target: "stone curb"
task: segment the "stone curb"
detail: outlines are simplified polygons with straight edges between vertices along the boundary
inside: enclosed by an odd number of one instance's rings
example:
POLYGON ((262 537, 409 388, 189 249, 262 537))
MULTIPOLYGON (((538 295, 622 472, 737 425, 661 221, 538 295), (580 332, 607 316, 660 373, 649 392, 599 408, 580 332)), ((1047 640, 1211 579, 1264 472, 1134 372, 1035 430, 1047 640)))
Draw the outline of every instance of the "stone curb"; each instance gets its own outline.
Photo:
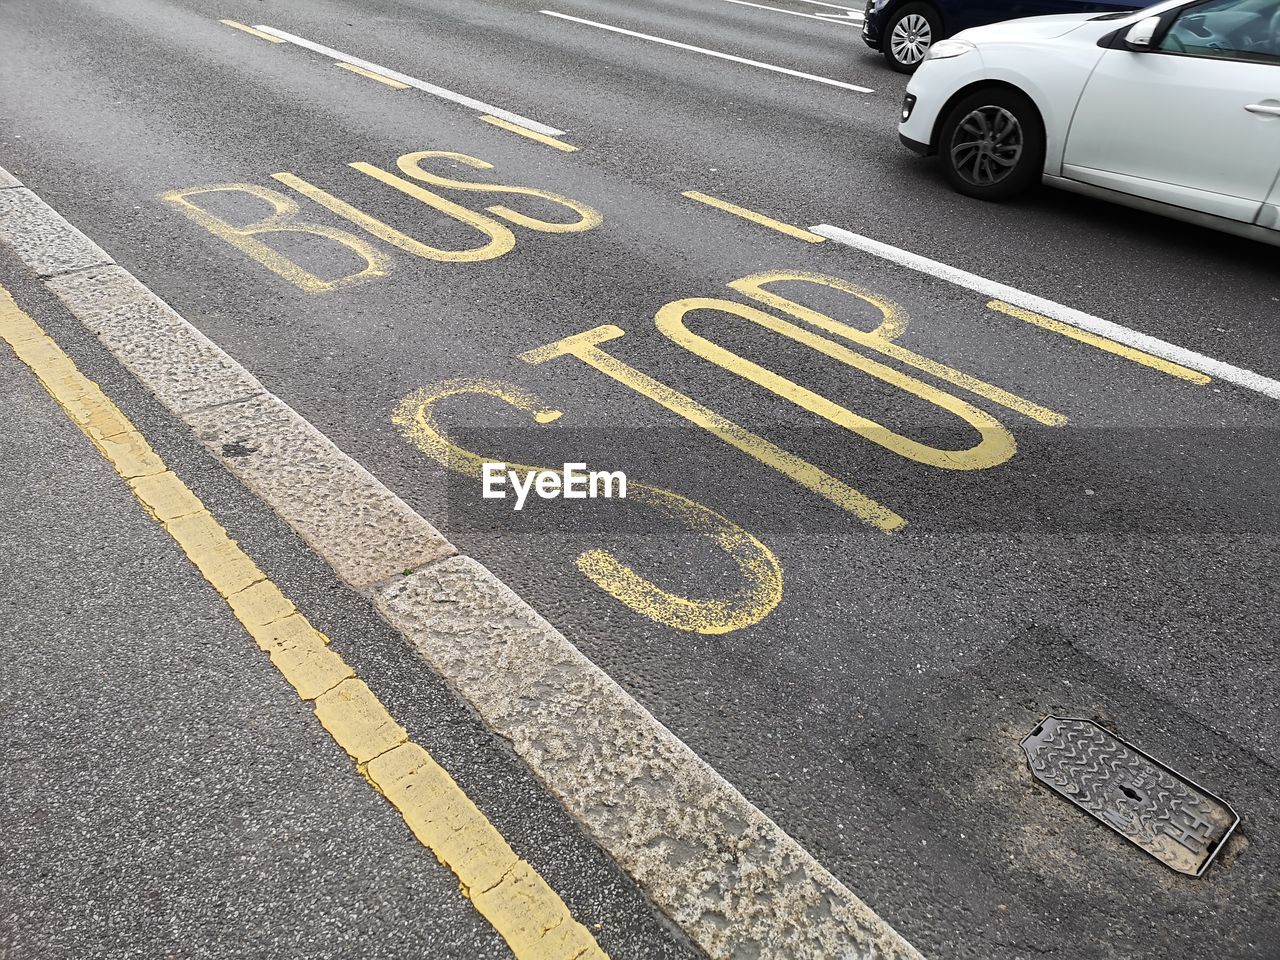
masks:
POLYGON ((437 530, 67 222, 0 166, 0 236, 158 400, 193 429, 211 453, 284 519, 344 580, 367 595, 388 622, 406 636, 498 735, 503 736, 595 841, 633 877, 653 903, 714 960, 817 958, 920 960, 920 953, 480 563, 457 553, 437 530))

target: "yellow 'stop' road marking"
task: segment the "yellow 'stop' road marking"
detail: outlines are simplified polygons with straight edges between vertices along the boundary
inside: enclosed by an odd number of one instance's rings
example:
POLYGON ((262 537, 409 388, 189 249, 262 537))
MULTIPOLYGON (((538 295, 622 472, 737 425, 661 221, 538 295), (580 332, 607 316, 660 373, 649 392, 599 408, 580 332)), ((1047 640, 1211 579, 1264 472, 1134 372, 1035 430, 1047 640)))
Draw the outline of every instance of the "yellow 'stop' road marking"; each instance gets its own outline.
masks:
POLYGON ((890 534, 906 525, 907 521, 891 510, 808 462, 697 402, 693 399, 604 351, 599 345, 625 335, 625 331, 614 325, 607 324, 519 354, 526 363, 537 365, 561 356, 573 356, 623 385, 648 398, 760 462, 777 470, 807 489, 827 499, 885 533, 890 534))
MULTIPOLYGON (((601 589, 640 614, 677 629, 708 635, 726 634, 760 622, 780 604, 783 594, 783 567, 771 551, 747 531, 699 503, 671 491, 629 481, 627 498, 682 524, 694 536, 709 541, 726 554, 742 576, 743 588, 728 597, 683 597, 648 580, 606 549, 589 549, 574 560, 579 570, 601 589)), ((446 469, 477 480, 482 477, 484 463, 491 458, 461 448, 446 434, 434 409, 440 402, 463 396, 494 398, 542 423, 558 421, 563 412, 545 407, 535 395, 503 381, 468 378, 451 380, 407 394, 391 419, 405 438, 446 469)), ((528 473, 544 468, 507 461, 505 469, 528 473)))
POLYGON ((339 61, 335 61, 335 65, 346 70, 379 82, 396 89, 408 89, 409 85, 354 64, 339 61))
POLYGON ((1032 311, 1017 307, 999 300, 992 300, 986 305, 991 309, 1074 339, 1131 361, 1198 385, 1206 385, 1212 381, 1209 376, 1176 363, 1094 333, 1069 325, 1032 311))
POLYGON ((480 118, 493 125, 518 134, 564 152, 575 152, 580 148, 550 136, 492 115, 485 115, 480 118))
POLYGON ((0 335, 128 484, 137 499, 170 534, 301 698, 313 703, 317 718, 375 789, 397 809, 418 840, 457 876, 463 893, 509 945, 517 960, 609 960, 589 932, 571 916, 562 900, 527 862, 523 861, 444 769, 414 742, 346 662, 241 549, 178 476, 169 470, 122 412, 0 287, 0 335))
POLYGON ((287 42, 284 40, 273 36, 248 25, 229 19, 223 19, 218 21, 226 25, 254 36, 266 41, 278 44, 287 42))
POLYGON ((791 237, 813 244, 824 242, 826 238, 819 236, 801 228, 777 220, 762 214, 697 191, 686 191, 682 195, 686 197, 733 214, 791 237))

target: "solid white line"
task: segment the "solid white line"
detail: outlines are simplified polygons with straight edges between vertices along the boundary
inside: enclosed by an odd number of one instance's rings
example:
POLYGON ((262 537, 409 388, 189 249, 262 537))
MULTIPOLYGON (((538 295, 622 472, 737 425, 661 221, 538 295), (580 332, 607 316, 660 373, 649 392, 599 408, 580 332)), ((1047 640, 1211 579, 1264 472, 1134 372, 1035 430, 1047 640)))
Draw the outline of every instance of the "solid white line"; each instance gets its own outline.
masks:
POLYGON ((848 11, 861 15, 865 12, 862 8, 857 8, 826 2, 822 0, 799 0, 799 2, 804 2, 819 6, 848 11))
POLYGON ((872 89, 794 70, 715 51, 622 28, 543 9, 542 14, 649 41, 771 71, 861 93, 874 93, 872 89))
POLYGON ((1088 331, 1275 399, 1280 399, 1280 381, 1215 359, 1055 302, 887 244, 826 224, 810 227, 811 232, 894 263, 1038 313, 1082 330, 1088 331))
POLYGON ((840 25, 841 21, 852 24, 862 19, 861 14, 855 19, 853 14, 813 14, 789 10, 757 3, 749 2, 749 0, 724 0, 727 2, 759 9, 812 19, 831 24, 840 25))
POLYGON ((338 60, 357 66, 430 94, 459 104, 480 112, 494 115, 549 136, 558 137, 567 132, 478 100, 446 89, 306 39, 266 25, 254 25, 253 28, 288 42, 338 60))

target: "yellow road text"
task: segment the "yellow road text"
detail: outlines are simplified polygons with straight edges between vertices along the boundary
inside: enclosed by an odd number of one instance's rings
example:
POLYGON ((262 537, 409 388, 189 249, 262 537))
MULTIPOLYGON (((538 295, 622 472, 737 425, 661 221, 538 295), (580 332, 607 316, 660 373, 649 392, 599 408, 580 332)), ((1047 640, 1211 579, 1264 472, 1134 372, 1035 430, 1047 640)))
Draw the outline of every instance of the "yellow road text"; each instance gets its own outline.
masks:
MULTIPOLYGON (((273 179, 386 244, 410 255, 433 261, 451 263, 476 263, 499 258, 514 249, 517 238, 510 225, 538 233, 559 234, 587 231, 601 225, 603 218, 596 209, 560 194, 529 187, 445 178, 422 165, 439 159, 481 170, 493 170, 493 165, 481 159, 449 151, 418 151, 397 158, 402 177, 367 162, 352 162, 348 167, 477 231, 484 241, 466 249, 444 249, 410 236, 297 175, 289 172, 274 173, 273 179), (572 220, 545 220, 501 204, 490 205, 481 212, 462 205, 420 185, 424 183, 451 191, 483 192, 534 197, 570 211, 572 220)), ((171 190, 160 198, 196 223, 307 293, 323 293, 386 276, 395 264, 390 253, 360 235, 304 216, 296 201, 284 193, 251 183, 228 183, 171 190), (364 264, 359 270, 335 276, 320 276, 265 242, 274 235, 309 236, 328 245, 313 246, 318 254, 340 254, 343 270, 353 255, 364 264), (235 196, 251 198, 252 222, 236 224, 220 213, 235 196), (217 214, 204 198, 222 195, 217 214), (264 203, 270 212, 259 215, 264 203)))
MULTIPOLYGON (((782 566, 772 552, 750 533, 695 501, 672 492, 632 481, 628 485, 628 500, 656 510, 686 527, 691 533, 709 540, 729 558, 743 580, 743 588, 729 598, 688 598, 659 587, 606 550, 587 550, 576 558, 576 566, 596 586, 641 615, 680 630, 710 635, 730 633, 761 621, 780 603, 783 593, 782 566)), ((480 480, 483 463, 497 458, 464 450, 447 437, 435 410, 442 401, 464 396, 492 398, 530 416, 536 423, 547 424, 559 419, 562 412, 548 407, 518 385, 481 379, 459 379, 416 391, 405 397, 392 419, 404 437, 442 466, 462 476, 480 480)), ((507 462, 508 469, 527 473, 544 468, 507 462)))

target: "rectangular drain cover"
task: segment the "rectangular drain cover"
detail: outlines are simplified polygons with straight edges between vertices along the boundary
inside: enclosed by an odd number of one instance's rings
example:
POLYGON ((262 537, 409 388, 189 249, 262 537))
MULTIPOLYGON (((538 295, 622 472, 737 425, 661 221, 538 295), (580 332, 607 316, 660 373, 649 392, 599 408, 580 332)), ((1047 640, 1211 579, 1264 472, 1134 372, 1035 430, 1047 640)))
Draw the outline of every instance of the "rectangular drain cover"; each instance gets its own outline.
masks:
POLYGON ((1176 871, 1193 876, 1202 875, 1240 819, 1228 804, 1089 720, 1047 716, 1022 742, 1033 776, 1176 871))

